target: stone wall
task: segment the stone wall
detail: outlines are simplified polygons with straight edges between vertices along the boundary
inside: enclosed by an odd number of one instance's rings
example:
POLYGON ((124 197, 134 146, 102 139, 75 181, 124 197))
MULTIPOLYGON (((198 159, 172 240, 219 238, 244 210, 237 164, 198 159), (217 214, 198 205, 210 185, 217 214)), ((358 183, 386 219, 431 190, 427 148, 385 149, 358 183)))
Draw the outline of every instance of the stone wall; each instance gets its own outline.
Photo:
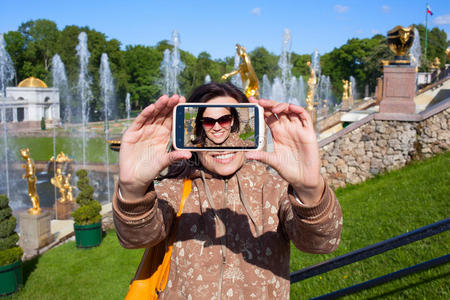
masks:
POLYGON ((404 121, 401 117, 396 120, 384 120, 375 114, 371 115, 360 121, 352 124, 340 132, 331 137, 319 142, 322 164, 321 171, 323 175, 334 188, 344 186, 348 183, 353 184, 361 182, 377 174, 403 167, 412 160, 425 158, 450 150, 450 101, 444 101, 437 108, 416 116, 416 120, 408 120, 404 121))

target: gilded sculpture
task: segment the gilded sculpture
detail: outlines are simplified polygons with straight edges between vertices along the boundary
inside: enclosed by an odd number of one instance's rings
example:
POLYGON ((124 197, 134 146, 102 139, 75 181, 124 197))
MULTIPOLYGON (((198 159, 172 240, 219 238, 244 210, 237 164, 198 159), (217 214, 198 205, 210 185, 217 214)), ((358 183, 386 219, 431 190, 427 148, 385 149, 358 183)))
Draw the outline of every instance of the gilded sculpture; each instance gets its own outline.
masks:
POLYGON ((405 56, 407 52, 412 46, 414 39, 414 26, 407 27, 397 26, 388 32, 388 44, 391 51, 397 56, 405 56))
POLYGON ((221 77, 223 81, 224 80, 235 75, 240 74, 241 79, 244 92, 247 97, 252 97, 259 98, 260 94, 259 93, 259 84, 257 76, 251 64, 250 58, 246 52, 246 49, 242 46, 236 43, 236 50, 237 54, 241 57, 241 62, 237 70, 233 70, 232 72, 225 74, 221 77))
POLYGON ((309 61, 308 60, 307 65, 310 69, 310 75, 307 82, 308 88, 306 99, 306 109, 309 113, 313 120, 314 125, 316 121, 316 112, 314 108, 314 103, 315 87, 317 83, 317 78, 316 73, 313 67, 309 61))
MULTIPOLYGON (((64 152, 60 152, 57 156, 56 158, 56 162, 59 163, 63 163, 68 162, 66 163, 72 162, 72 158, 71 160, 64 152)), ((53 155, 50 159, 50 162, 54 162, 54 158, 53 155)))
POLYGON ((27 179, 28 189, 28 194, 32 203, 33 207, 28 210, 29 214, 37 215, 41 213, 41 209, 39 205, 39 197, 37 193, 36 186, 37 179, 36 174, 36 170, 34 161, 30 158, 29 148, 21 149, 20 150, 21 157, 26 160, 26 164, 22 165, 25 170, 25 174, 21 175, 23 179, 27 179))
POLYGON ((439 58, 437 57, 435 57, 435 58, 431 64, 431 68, 434 69, 440 69, 440 67, 441 63, 439 58))
POLYGON ((348 100, 349 98, 349 81, 347 80, 342 80, 343 84, 343 93, 342 100, 348 100))
MULTIPOLYGON (((56 167, 56 172, 55 176, 51 180, 51 184, 59 189, 60 197, 58 200, 61 203, 70 202, 74 202, 72 191, 73 188, 70 183, 71 174, 63 175, 61 167, 56 167)), ((72 161, 72 160, 62 152, 57 155, 56 159, 56 163, 61 163, 59 164, 68 163, 72 161)), ((54 157, 51 157, 50 162, 54 162, 55 161, 54 157)))

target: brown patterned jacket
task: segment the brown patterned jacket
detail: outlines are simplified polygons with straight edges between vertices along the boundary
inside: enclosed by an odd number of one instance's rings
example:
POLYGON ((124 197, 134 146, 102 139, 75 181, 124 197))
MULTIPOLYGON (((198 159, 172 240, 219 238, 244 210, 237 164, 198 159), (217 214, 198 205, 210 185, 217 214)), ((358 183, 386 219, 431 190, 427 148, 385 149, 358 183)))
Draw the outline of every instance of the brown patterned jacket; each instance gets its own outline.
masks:
MULTIPOLYGON (((312 253, 327 253, 336 249, 339 243, 342 224, 342 215, 340 206, 332 190, 326 185, 321 199, 316 207, 308 207, 300 204, 293 196, 292 188, 278 175, 267 170, 265 165, 255 162, 246 162, 234 175, 227 179, 219 178, 198 169, 192 176, 192 190, 185 203, 176 234, 171 260, 169 280, 165 291, 159 296, 163 299, 288 299, 290 290, 289 273, 290 241, 300 250, 312 253)), ((183 179, 166 179, 156 184, 152 185, 143 199, 121 199, 116 191, 113 201, 114 219, 119 240, 122 246, 128 248, 151 247, 167 237, 177 212, 182 192, 183 179)))

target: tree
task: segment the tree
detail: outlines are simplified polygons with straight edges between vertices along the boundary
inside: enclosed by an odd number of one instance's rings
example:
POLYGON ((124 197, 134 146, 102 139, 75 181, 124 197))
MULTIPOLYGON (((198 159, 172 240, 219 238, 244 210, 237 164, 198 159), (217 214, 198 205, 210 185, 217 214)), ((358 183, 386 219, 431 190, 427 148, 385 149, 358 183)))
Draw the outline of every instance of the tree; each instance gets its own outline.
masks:
POLYGON ((25 36, 18 31, 10 31, 4 35, 5 42, 6 46, 5 47, 11 58, 14 65, 15 73, 15 85, 17 85, 20 80, 25 78, 23 72, 23 66, 25 62, 26 40, 25 36))
POLYGON ((304 77, 309 75, 309 67, 307 66, 307 62, 311 60, 311 55, 307 54, 303 55, 295 54, 297 53, 292 53, 291 55, 292 71, 292 75, 297 77, 301 75, 304 77))
POLYGON ((157 82, 160 77, 159 69, 163 57, 161 52, 154 48, 140 45, 135 46, 127 46, 123 56, 128 82, 128 92, 130 92, 131 100, 135 109, 141 109, 153 102, 159 97, 160 91, 157 82))
POLYGON ((17 261, 22 257, 23 251, 21 247, 17 245, 19 237, 15 231, 16 223, 16 218, 12 215, 12 211, 9 205, 9 201, 5 194, 0 194, 0 267, 11 264, 17 261))
POLYGON ((377 77, 381 76, 381 59, 392 58, 392 55, 388 49, 385 36, 380 35, 376 35, 370 39, 359 39, 355 38, 348 40, 346 44, 334 49, 330 52, 325 54, 321 57, 321 62, 322 74, 330 76, 333 87, 333 90, 336 95, 342 95, 343 88, 342 85, 342 80, 354 76, 357 82, 357 90, 361 93, 364 89, 367 83, 372 91, 375 89, 377 77))
POLYGON ((446 57, 445 50, 450 46, 450 42, 447 38, 447 35, 445 31, 435 27, 430 30, 428 28, 427 41, 427 58, 424 57, 425 53, 425 26, 421 24, 415 24, 412 26, 416 27, 419 32, 422 55, 421 60, 421 66, 419 69, 420 71, 424 71, 428 70, 428 64, 434 61, 435 56, 439 58, 441 62, 441 66, 444 66, 447 60, 447 55, 446 57))
POLYGON ((252 65, 257 75, 259 80, 262 81, 262 77, 266 74, 271 81, 274 78, 278 69, 278 56, 275 55, 266 50, 264 47, 258 47, 249 53, 252 65))
POLYGON ((33 71, 36 77, 46 80, 48 79, 49 68, 51 59, 55 53, 55 51, 59 36, 59 31, 56 24, 52 21, 44 19, 39 19, 34 21, 30 21, 23 23, 19 26, 19 30, 24 36, 26 40, 27 56, 27 60, 31 62, 34 67, 33 71))

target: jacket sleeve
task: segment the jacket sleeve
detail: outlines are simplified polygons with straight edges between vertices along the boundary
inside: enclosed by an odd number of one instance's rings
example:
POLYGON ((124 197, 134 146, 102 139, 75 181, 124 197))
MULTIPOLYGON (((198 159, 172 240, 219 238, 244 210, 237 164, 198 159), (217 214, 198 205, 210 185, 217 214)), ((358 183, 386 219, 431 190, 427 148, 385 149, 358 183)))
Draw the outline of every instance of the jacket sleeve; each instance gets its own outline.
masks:
MULTIPOLYGON (((113 217, 117 235, 121 245, 126 248, 146 248, 154 246, 168 236, 173 221, 176 214, 174 207, 176 207, 176 198, 171 198, 170 196, 174 197, 175 191, 175 186, 165 192, 158 194, 153 183, 152 183, 144 197, 137 199, 123 199, 120 195, 117 184, 112 202, 113 206, 113 217)), ((161 188, 168 186, 170 184, 164 181, 161 188)))
POLYGON ((280 207, 280 221, 282 222, 284 231, 288 237, 299 250, 310 253, 329 253, 335 250, 339 244, 343 221, 341 208, 337 199, 334 193, 326 183, 320 201, 314 206, 307 206, 300 203, 294 195, 293 187, 289 186, 287 193, 281 200, 280 207))

